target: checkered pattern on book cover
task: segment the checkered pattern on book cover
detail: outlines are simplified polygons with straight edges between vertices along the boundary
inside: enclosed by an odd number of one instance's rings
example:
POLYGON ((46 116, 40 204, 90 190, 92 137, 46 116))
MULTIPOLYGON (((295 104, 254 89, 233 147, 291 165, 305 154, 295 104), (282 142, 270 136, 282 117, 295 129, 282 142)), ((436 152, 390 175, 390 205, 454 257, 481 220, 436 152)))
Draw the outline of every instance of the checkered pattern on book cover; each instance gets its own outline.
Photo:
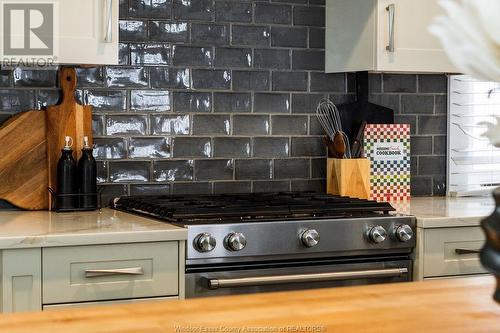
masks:
POLYGON ((366 126, 364 136, 364 148, 365 156, 371 161, 371 199, 379 201, 385 201, 404 200, 410 197, 410 124, 370 124, 366 126), (375 148, 377 143, 395 143, 402 144, 403 148, 403 155, 402 159, 398 161, 384 160, 374 160, 375 148))

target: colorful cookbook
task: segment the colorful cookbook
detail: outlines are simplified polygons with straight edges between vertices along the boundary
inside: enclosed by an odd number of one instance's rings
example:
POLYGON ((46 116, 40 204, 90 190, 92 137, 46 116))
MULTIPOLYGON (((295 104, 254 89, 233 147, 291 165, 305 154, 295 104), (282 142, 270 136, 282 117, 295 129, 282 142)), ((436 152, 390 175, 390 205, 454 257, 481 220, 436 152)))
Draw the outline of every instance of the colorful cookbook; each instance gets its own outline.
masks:
POLYGON ((409 199, 410 195, 410 124, 368 124, 365 129, 364 136, 364 148, 365 156, 371 161, 371 199, 378 201, 395 201, 409 199))

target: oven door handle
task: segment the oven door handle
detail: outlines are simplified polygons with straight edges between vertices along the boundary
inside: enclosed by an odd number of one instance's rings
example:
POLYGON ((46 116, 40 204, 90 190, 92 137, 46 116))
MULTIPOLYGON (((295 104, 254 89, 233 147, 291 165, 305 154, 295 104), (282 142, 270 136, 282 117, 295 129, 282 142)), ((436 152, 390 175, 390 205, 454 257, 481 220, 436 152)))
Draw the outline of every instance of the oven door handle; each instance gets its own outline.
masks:
POLYGON ((355 271, 336 272, 324 273, 285 275, 248 277, 227 279, 208 279, 208 287, 213 290, 223 288, 243 287, 250 286, 268 285, 292 283, 315 282, 358 279, 366 279, 390 277, 399 277, 408 273, 408 268, 390 268, 388 269, 365 270, 355 271))

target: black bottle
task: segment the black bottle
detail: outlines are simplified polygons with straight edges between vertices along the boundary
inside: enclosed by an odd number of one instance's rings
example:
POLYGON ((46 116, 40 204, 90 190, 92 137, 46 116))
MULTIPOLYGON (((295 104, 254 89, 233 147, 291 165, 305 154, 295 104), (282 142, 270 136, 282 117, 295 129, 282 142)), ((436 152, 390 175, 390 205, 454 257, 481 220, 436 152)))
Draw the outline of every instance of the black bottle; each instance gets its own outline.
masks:
POLYGON ((97 208, 97 175, 96 162, 93 156, 93 149, 89 145, 88 137, 84 136, 84 144, 81 157, 78 162, 78 177, 79 181, 80 203, 80 208, 90 209, 97 208))
POLYGON ((57 165, 57 183, 58 187, 57 192, 58 196, 56 202, 56 208, 60 210, 69 210, 78 208, 78 202, 76 194, 78 193, 78 188, 76 178, 77 168, 76 163, 72 155, 73 151, 71 147, 73 139, 66 135, 65 141, 65 145, 62 150, 62 154, 57 165))

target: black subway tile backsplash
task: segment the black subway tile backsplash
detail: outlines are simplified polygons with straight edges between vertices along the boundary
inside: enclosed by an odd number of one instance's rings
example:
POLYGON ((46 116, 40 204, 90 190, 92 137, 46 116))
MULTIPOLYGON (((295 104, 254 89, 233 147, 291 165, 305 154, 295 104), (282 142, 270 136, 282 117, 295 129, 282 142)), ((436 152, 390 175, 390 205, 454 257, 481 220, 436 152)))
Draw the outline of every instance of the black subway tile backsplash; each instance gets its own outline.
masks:
POLYGON ((192 69, 192 80, 194 89, 217 90, 229 90, 231 85, 231 74, 229 70, 223 70, 201 69, 192 69))
POLYGON ((32 109, 34 106, 35 98, 35 94, 33 90, 26 90, 4 89, 0 89, 0 111, 8 113, 15 113, 32 109))
POLYGON ((159 67, 150 68, 150 80, 152 88, 167 88, 188 89, 192 87, 191 78, 191 70, 187 68, 181 68, 159 67))
POLYGON ((154 161, 153 166, 153 181, 159 182, 178 181, 188 181, 193 180, 194 174, 194 164, 193 160, 162 160, 160 161, 154 161))
MULTIPOLYGON (((197 193, 229 193, 300 190, 325 191, 326 163, 322 129, 315 116, 316 108, 322 98, 328 98, 337 104, 355 102, 355 76, 351 73, 324 74, 325 21, 324 0, 195 0, 120 0, 119 47, 119 65, 78 68, 77 100, 93 106, 93 128, 99 180, 105 202, 111 197, 124 194, 197 193)), ((370 101, 395 109, 397 123, 411 123, 412 142, 412 189, 414 195, 442 195, 446 190, 446 76, 439 74, 369 74, 370 101)), ((18 69, 0 71, 0 123, 17 112, 56 104, 60 98, 55 70, 18 69)))
POLYGON ((128 41, 132 41, 143 42, 147 40, 147 25, 145 21, 133 20, 119 20, 119 40, 122 42, 128 41))
POLYGON ((84 103, 87 104, 92 105, 94 112, 118 112, 125 111, 127 107, 127 90, 105 90, 103 89, 97 90, 84 90, 82 98, 84 103))
POLYGON ((173 149, 173 157, 211 157, 212 148, 211 141, 210 137, 176 137, 173 140, 174 151, 173 149))
POLYGON ((276 71, 272 75, 272 89, 276 91, 307 91, 308 81, 308 72, 276 71))
POLYGON ((417 88, 417 75, 409 74, 383 74, 383 91, 387 93, 392 92, 402 92, 415 93, 417 88))
POLYGON ((251 68, 253 63, 252 48, 216 48, 215 55, 215 66, 218 67, 245 68, 251 68))
POLYGON ((270 73, 267 71, 232 71, 232 86, 234 91, 268 91, 270 86, 270 73))
POLYGON ((149 181, 150 175, 151 163, 144 161, 110 161, 109 164, 109 178, 111 182, 145 182, 149 181))
POLYGON ((280 26, 276 26, 271 28, 271 46, 280 47, 292 47, 303 48, 307 47, 307 28, 285 27, 280 26))
POLYGON ((310 88, 311 92, 338 92, 345 93, 347 88, 346 83, 346 75, 342 73, 330 74, 326 74, 322 72, 310 72, 311 79, 310 88))
POLYGON ((189 115, 173 115, 164 114, 160 115, 152 115, 150 119, 151 123, 151 134, 158 135, 188 135, 190 132, 190 128, 191 128, 189 115))
POLYGON ((165 19, 170 18, 171 12, 171 0, 142 0, 138 1, 129 1, 128 13, 129 17, 136 18, 161 18, 165 19))
POLYGON ((213 4, 212 0, 173 0, 173 13, 174 19, 198 20, 211 21, 213 17, 214 11, 213 4))
POLYGON ((172 62, 174 66, 212 66, 213 62, 213 52, 211 47, 203 47, 181 46, 174 46, 172 50, 173 55, 172 58, 172 62))
POLYGON ((247 193, 251 192, 251 182, 247 181, 225 181, 223 182, 214 182, 214 186, 213 191, 216 194, 247 193))
POLYGON ((225 24, 214 24, 196 23, 191 24, 191 41, 193 44, 202 45, 212 46, 217 45, 228 45, 229 43, 230 32, 229 25, 225 24))
POLYGON ((272 134, 283 135, 307 135, 308 129, 308 116, 288 115, 271 115, 272 129, 272 134))
POLYGON ((270 41, 270 30, 268 26, 237 25, 232 25, 232 38, 231 43, 234 45, 259 46, 268 46, 270 41))
POLYGON ((264 69, 264 68, 271 69, 290 69, 290 59, 289 50, 273 49, 255 49, 254 54, 254 67, 264 69))
POLYGON ((233 115, 233 135, 266 135, 270 133, 270 120, 268 115, 233 115))
POLYGON ((148 134, 148 129, 147 120, 146 116, 119 115, 110 115, 106 117, 106 135, 144 135, 148 134))
POLYGON ((324 49, 325 47, 325 29, 321 28, 310 28, 309 31, 309 48, 313 48, 324 49))
POLYGON ((252 191, 255 192, 283 192, 290 191, 290 183, 287 179, 287 181, 277 180, 272 181, 266 180, 268 181, 254 181, 253 184, 252 191))
POLYGON ((275 4, 261 3, 256 3, 254 11, 255 17, 255 22, 258 23, 281 24, 290 24, 292 17, 292 6, 288 5, 275 4))
POLYGON ((135 137, 129 139, 129 157, 132 158, 167 158, 171 156, 171 146, 169 138, 155 137, 135 137))
POLYGON ((94 139, 94 155, 96 159, 104 160, 111 159, 125 159, 127 156, 127 150, 124 138, 106 138, 98 137, 94 139))
POLYGON ((150 21, 148 26, 149 40, 155 42, 159 42, 184 43, 188 42, 189 34, 188 23, 182 22, 176 22, 174 23, 162 21, 150 21))
POLYGON ((231 124, 229 115, 206 115, 203 114, 199 115, 193 115, 193 125, 192 129, 193 135, 229 135, 231 131, 231 124))
POLYGON ((169 64, 170 60, 170 46, 163 44, 136 43, 130 45, 130 57, 131 65, 165 65, 169 64))
POLYGON ((154 90, 132 90, 130 94, 130 107, 132 112, 165 112, 171 110, 170 95, 168 91, 154 90))
POLYGON ((248 160, 235 160, 235 179, 240 180, 254 180, 273 179, 272 160, 268 159, 252 159, 248 160))
POLYGON ((215 10, 215 20, 223 22, 247 22, 247 23, 252 21, 252 4, 248 2, 222 1, 216 1, 215 10))
POLYGON ((289 139, 288 137, 256 137, 253 139, 252 150, 252 156, 256 157, 265 158, 271 158, 288 157, 290 148, 289 139))
POLYGON ((274 177, 277 179, 305 179, 310 178, 310 159, 276 159, 274 162, 274 177))
POLYGON ((251 153, 251 143, 250 138, 246 137, 217 137, 213 139, 213 157, 222 157, 241 158, 250 157, 251 153))
POLYGON ((290 99, 290 94, 286 93, 254 93, 254 113, 290 113, 291 106, 290 99))
POLYGON ((205 92, 182 92, 178 91, 173 93, 174 105, 174 112, 210 112, 212 109, 212 94, 205 92))
POLYGON ((14 86, 19 87, 55 87, 57 83, 57 72, 54 70, 35 70, 16 68, 13 72, 13 78, 14 86))
POLYGON ((297 25, 315 26, 324 27, 325 25, 325 11, 324 7, 306 6, 294 6, 293 18, 294 24, 297 25))
POLYGON ((215 92, 214 95, 214 112, 221 112, 242 113, 251 112, 252 108, 251 95, 250 93, 231 93, 215 92))
POLYGON ((202 160, 200 159, 195 161, 195 180, 232 180, 233 178, 234 169, 233 160, 229 159, 214 159, 202 160))
POLYGON ((315 70, 324 71, 325 65, 325 51, 321 50, 292 50, 292 68, 295 70, 315 70))
POLYGON ((105 72, 106 77, 107 87, 117 88, 124 87, 147 87, 149 83, 148 82, 148 72, 147 68, 143 67, 125 67, 107 67, 105 72))

